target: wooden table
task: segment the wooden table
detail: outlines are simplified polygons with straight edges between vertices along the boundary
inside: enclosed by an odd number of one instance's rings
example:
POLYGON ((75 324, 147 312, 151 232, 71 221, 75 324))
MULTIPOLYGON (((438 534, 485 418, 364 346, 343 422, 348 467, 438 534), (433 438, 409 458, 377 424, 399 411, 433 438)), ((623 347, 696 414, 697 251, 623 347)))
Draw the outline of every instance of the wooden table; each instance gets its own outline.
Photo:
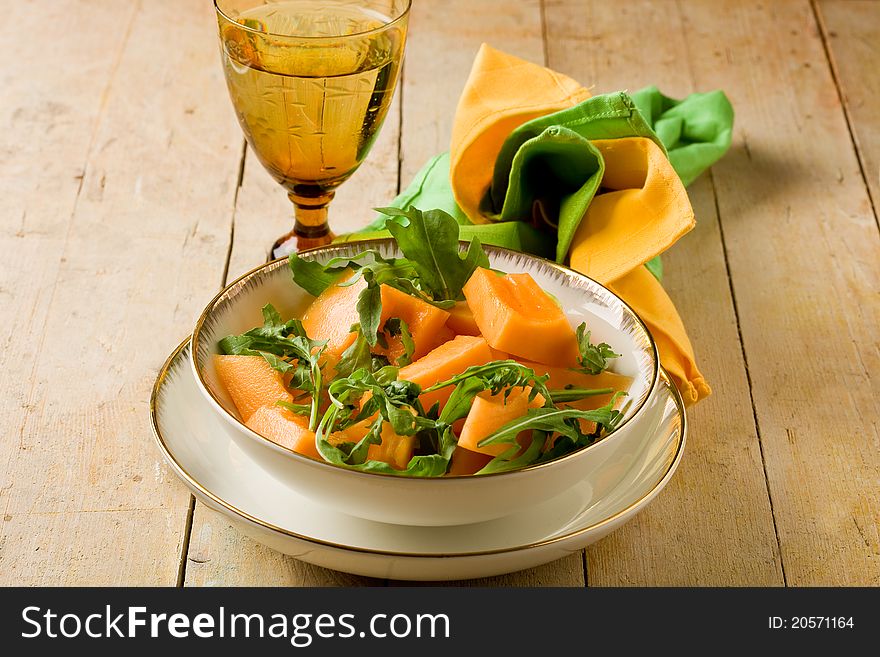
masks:
MULTIPOLYGON (((737 110, 734 143, 727 156, 689 188, 699 226, 666 254, 666 286, 680 310, 714 394, 690 411, 691 432, 683 464, 661 496, 631 522, 583 553, 535 569, 464 585, 880 585, 880 297, 880 179, 880 2, 862 0, 706 1, 608 3, 564 0, 415 0, 403 79, 391 113, 366 164, 342 187, 331 213, 336 230, 356 228, 370 217, 369 208, 388 202, 430 156, 447 148, 454 108, 481 41, 563 72, 600 92, 656 85, 674 97, 721 87, 737 110)), ((378 585, 393 584, 324 570, 268 550, 238 534, 222 517, 197 503, 161 460, 149 428, 148 396, 158 368, 221 284, 266 259, 267 244, 289 227, 291 211, 285 195, 248 152, 224 88, 212 7, 209 1, 45 0, 10 4, 0 26, 3 64, 0 107, 2 378, 0 385, 0 584, 181 585, 378 585)))

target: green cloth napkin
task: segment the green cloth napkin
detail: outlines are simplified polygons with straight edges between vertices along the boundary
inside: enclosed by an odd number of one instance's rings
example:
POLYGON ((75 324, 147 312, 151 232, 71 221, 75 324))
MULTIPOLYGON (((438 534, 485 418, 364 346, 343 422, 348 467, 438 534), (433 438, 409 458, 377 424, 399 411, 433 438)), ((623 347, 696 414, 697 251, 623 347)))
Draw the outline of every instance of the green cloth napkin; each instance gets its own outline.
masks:
MULTIPOLYGON (((682 100, 668 98, 652 85, 631 95, 619 92, 591 97, 578 105, 523 123, 508 136, 495 162, 492 183, 483 200, 480 212, 493 223, 473 224, 456 203, 449 181, 449 153, 438 154, 421 169, 407 188, 391 202, 392 207, 440 208, 458 220, 464 240, 476 236, 484 243, 523 251, 564 262, 576 229, 600 185, 604 171, 604 160, 591 141, 627 137, 648 137, 666 150, 672 166, 687 185, 722 156, 731 143, 733 109, 722 91, 693 94, 682 100)), ((387 217, 380 216, 364 229, 339 240, 356 240, 388 236, 384 228, 387 217)), ((645 265, 659 279, 663 275, 659 256, 645 265)))

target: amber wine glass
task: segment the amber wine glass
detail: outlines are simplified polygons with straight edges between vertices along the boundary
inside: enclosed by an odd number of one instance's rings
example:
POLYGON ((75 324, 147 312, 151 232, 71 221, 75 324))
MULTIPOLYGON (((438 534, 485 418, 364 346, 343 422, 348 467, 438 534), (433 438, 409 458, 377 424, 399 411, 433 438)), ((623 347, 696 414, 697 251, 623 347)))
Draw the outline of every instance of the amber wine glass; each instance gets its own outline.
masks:
POLYGON ((367 155, 386 116, 399 75, 406 37, 410 0, 215 0, 224 72, 232 102, 248 143, 264 167, 286 189, 294 207, 294 229, 274 242, 273 257, 281 257, 293 251, 327 244, 334 238, 328 224, 328 206, 338 186, 350 177, 367 155))

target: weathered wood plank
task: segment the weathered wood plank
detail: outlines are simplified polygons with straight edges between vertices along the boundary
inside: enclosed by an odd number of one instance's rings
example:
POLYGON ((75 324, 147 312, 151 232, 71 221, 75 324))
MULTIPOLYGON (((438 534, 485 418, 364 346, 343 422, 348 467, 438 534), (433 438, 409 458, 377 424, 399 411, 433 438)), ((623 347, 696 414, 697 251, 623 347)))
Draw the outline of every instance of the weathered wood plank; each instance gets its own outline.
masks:
POLYGON ((738 128, 733 151, 713 168, 716 192, 786 578, 788 585, 876 585, 880 580, 880 499, 877 494, 880 477, 880 378, 880 350, 875 329, 880 323, 880 238, 811 8, 807 1, 767 2, 688 3, 683 32, 690 48, 696 87, 720 86, 729 93, 737 110, 738 128))
MULTIPOLYGON (((726 268, 711 179, 705 175, 688 190, 699 222, 696 229, 664 255, 665 285, 686 324, 702 369, 714 390, 713 395, 689 411, 690 441, 678 473, 657 500, 633 521, 586 551, 589 585, 773 585, 783 583, 777 546, 726 268)), ((657 84, 663 92, 676 98, 704 88, 695 86, 690 70, 688 45, 681 37, 683 26, 675 5, 633 1, 612 12, 603 10, 603 3, 560 2, 551 0, 546 5, 549 65, 581 81, 598 93, 657 84)))
POLYGON ((16 66, 4 73, 2 149, 0 184, 16 189, 11 217, 4 206, 2 248, 11 257, 2 274, 2 286, 11 301, 4 351, 2 453, 0 581, 9 584, 175 584, 190 495, 167 471, 152 444, 147 408, 150 386, 160 363, 193 323, 199 303, 220 281, 235 177, 230 158, 240 137, 223 108, 221 81, 213 61, 216 49, 211 6, 164 1, 138 4, 67 2, 35 9, 17 4, 1 29, 4 52, 16 52, 16 66))
POLYGON ((323 587, 381 585, 382 580, 360 577, 312 565, 268 548, 242 535, 219 514, 199 504, 190 542, 186 572, 186 586, 318 586, 323 587))
POLYGON ((842 96, 851 131, 873 202, 875 217, 878 211, 877 206, 880 201, 880 117, 877 112, 880 107, 880 77, 877 73, 880 66, 880 3, 861 0, 814 0, 819 25, 828 48, 832 68, 842 96))

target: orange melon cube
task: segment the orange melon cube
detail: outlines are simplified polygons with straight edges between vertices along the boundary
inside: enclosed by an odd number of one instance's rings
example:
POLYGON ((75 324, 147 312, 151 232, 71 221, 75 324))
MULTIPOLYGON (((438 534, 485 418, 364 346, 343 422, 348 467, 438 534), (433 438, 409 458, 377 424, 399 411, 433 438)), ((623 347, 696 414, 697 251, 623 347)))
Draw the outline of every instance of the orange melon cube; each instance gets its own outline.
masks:
MULTIPOLYGON (((412 337, 415 347, 413 359, 421 358, 439 344, 438 337, 444 330, 449 313, 422 300, 389 286, 381 285, 382 310, 380 324, 380 329, 389 318, 399 318, 405 322, 412 337)), ((387 357, 393 365, 406 351, 400 336, 386 335, 387 348, 377 347, 372 351, 387 357)))
POLYGON ((346 286, 339 285, 352 278, 354 272, 346 269, 340 276, 337 282, 327 287, 307 308, 302 318, 303 327, 310 338, 316 340, 327 340, 327 345, 325 351, 331 363, 338 362, 339 356, 354 342, 356 335, 349 329, 360 321, 356 306, 359 293, 366 287, 366 283, 362 278, 352 285, 346 286))
POLYGON ((459 446, 453 451, 447 475, 470 475, 474 474, 480 470, 492 460, 492 456, 469 450, 459 446))
MULTIPOLYGON (((506 424, 518 418, 525 416, 529 408, 538 408, 543 406, 546 400, 539 394, 532 401, 528 399, 532 389, 527 386, 511 389, 509 396, 505 400, 505 390, 491 396, 490 391, 484 391, 475 397, 458 439, 458 446, 476 452, 493 456, 497 456, 507 451, 511 445, 502 443, 483 446, 477 444, 506 424)), ((517 441, 523 447, 529 445, 530 431, 524 431, 517 436, 517 441)))
MULTIPOLYGON (((375 460, 387 463, 393 468, 399 470, 405 470, 412 457, 417 444, 417 438, 413 436, 402 436, 395 433, 389 422, 383 422, 381 434, 381 443, 369 445, 368 449, 367 460, 375 460)), ((342 432, 350 442, 359 442, 368 432, 373 420, 367 419, 349 427, 342 432)))
POLYGON ((552 365, 563 365, 575 361, 578 355, 578 347, 575 333, 563 311, 554 299, 541 289, 529 274, 515 274, 501 275, 486 269, 478 268, 465 285, 463 290, 474 319, 482 334, 492 348, 531 360, 552 365))
MULTIPOLYGON (((329 365, 334 366, 341 355, 355 340, 356 334, 349 329, 360 321, 357 306, 358 297, 367 284, 361 277, 356 283, 347 286, 339 285, 351 279, 354 274, 350 269, 340 275, 336 283, 330 286, 309 305, 302 318, 303 326, 310 339, 326 340, 325 359, 329 365)), ((405 321, 415 344, 414 358, 419 358, 439 344, 438 336, 444 336, 444 329, 449 313, 426 302, 389 286, 383 284, 380 288, 382 304, 379 326, 380 330, 389 318, 395 317, 405 321)), ((387 348, 376 346, 373 352, 387 357, 392 364, 406 352, 401 337, 386 335, 387 348)))
MULTIPOLYGON (((599 389, 610 388, 614 391, 627 391, 632 383, 632 378, 609 371, 605 371, 597 375, 591 375, 575 371, 565 367, 556 367, 529 361, 519 361, 524 365, 534 370, 537 375, 549 374, 549 378, 545 384, 549 390, 559 390, 567 387, 591 389, 599 389)), ((591 396, 577 401, 560 403, 559 406, 575 408, 581 410, 592 410, 597 409, 609 403, 613 393, 591 396)))
POLYGON ((479 327, 476 323, 472 312, 466 301, 458 301, 454 307, 449 310, 450 315, 446 323, 447 326, 458 335, 467 335, 476 336, 481 335, 479 327))
MULTIPOLYGON (((485 339, 481 337, 460 335, 446 342, 416 361, 400 369, 398 379, 415 382, 425 389, 438 382, 446 380, 465 371, 468 367, 486 364, 495 359, 485 339)), ((426 411, 435 403, 440 403, 441 407, 447 402, 455 386, 450 386, 428 393, 424 393, 419 397, 426 411)))
POLYGON ((242 419, 246 422, 260 407, 273 404, 278 401, 293 402, 293 397, 285 385, 281 374, 272 368, 262 356, 236 355, 214 355, 214 364, 217 376, 234 403, 242 419))
POLYGON ((246 426, 269 440, 300 454, 319 460, 323 460, 317 449, 315 433, 308 429, 309 417, 294 413, 290 410, 277 405, 267 405, 256 410, 246 422, 246 426))

